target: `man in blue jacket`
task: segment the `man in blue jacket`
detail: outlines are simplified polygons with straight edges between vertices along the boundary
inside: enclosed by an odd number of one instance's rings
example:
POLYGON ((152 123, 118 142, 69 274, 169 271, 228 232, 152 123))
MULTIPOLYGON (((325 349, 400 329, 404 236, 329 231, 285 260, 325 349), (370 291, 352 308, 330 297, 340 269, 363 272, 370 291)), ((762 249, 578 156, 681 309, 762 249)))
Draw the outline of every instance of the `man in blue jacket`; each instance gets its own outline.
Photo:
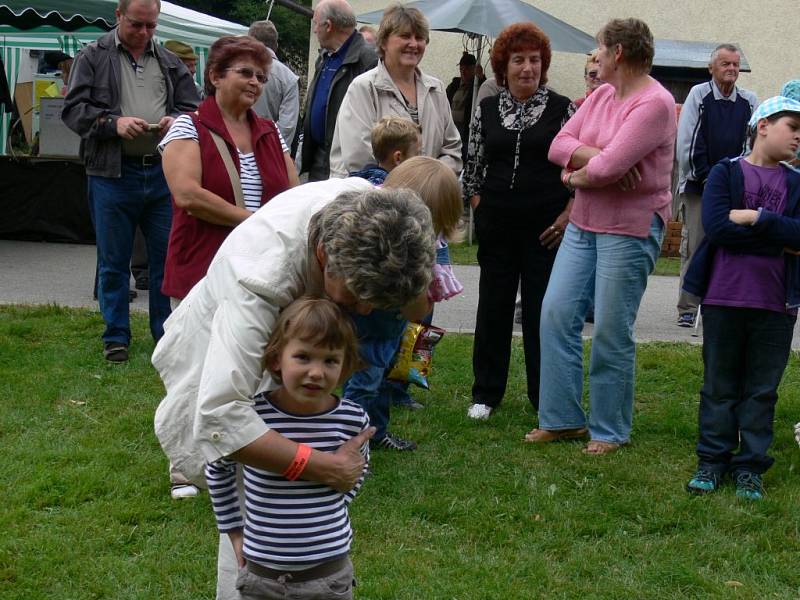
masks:
POLYGON ((684 278, 692 257, 704 235, 701 217, 701 201, 703 190, 711 168, 723 158, 731 158, 741 155, 744 150, 748 122, 758 103, 754 93, 736 86, 740 68, 740 53, 736 46, 729 44, 721 44, 712 52, 709 63, 710 81, 694 86, 689 93, 680 113, 676 151, 680 170, 679 189, 679 207, 682 223, 681 263, 677 325, 685 327, 693 327, 699 303, 698 298, 683 290, 684 278))

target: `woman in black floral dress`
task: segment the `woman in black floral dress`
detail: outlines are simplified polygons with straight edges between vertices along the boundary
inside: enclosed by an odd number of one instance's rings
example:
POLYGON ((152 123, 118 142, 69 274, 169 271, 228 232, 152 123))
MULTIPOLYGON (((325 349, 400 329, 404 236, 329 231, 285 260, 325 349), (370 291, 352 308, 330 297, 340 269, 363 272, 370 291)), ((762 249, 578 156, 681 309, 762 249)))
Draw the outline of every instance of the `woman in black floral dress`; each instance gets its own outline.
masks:
POLYGON ((472 125, 464 178, 465 193, 475 211, 475 226, 479 243, 478 260, 481 270, 473 358, 474 383, 468 417, 486 420, 503 399, 508 376, 516 292, 521 281, 523 342, 525 355, 528 397, 534 409, 538 408, 539 370, 539 322, 542 301, 559 242, 568 221, 571 196, 560 180, 560 168, 547 160, 548 151, 553 138, 576 110, 569 99, 545 87, 551 56, 549 38, 532 23, 518 23, 505 28, 494 43, 491 59, 496 81, 502 88, 500 94, 484 99, 479 105, 472 125))

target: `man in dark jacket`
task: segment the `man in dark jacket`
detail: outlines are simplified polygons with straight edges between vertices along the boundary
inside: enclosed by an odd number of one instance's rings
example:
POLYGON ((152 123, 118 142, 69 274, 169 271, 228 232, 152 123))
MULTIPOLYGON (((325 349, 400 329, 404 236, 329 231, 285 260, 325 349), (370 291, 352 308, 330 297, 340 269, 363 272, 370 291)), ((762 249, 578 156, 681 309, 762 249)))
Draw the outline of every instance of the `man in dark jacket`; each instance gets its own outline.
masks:
POLYGON ((120 0, 116 11, 117 27, 80 51, 75 59, 62 115, 63 122, 82 137, 81 156, 86 167, 90 208, 95 227, 98 256, 98 299, 106 327, 103 337, 105 359, 114 362, 126 362, 131 338, 128 299, 131 254, 136 226, 140 226, 146 239, 149 271, 149 312, 151 333, 156 341, 163 335, 163 323, 170 314, 169 299, 160 292, 172 213, 170 197, 156 145, 179 113, 196 109, 199 99, 193 80, 186 66, 173 53, 153 43, 160 7, 158 0, 120 0))
POLYGON ((469 129, 472 116, 473 85, 476 74, 478 75, 478 88, 485 80, 477 65, 476 57, 470 53, 464 52, 458 64, 460 76, 453 79, 446 89, 446 94, 451 107, 453 120, 460 133, 462 141, 462 162, 466 164, 467 149, 469 140, 469 129))
POLYGON ((352 7, 344 0, 321 0, 314 10, 312 28, 319 41, 321 52, 315 64, 315 74, 307 94, 303 127, 303 138, 301 158, 301 173, 309 172, 309 181, 323 180, 329 178, 329 154, 339 108, 349 85, 355 77, 377 66, 377 56, 374 50, 355 29, 356 21, 352 7))

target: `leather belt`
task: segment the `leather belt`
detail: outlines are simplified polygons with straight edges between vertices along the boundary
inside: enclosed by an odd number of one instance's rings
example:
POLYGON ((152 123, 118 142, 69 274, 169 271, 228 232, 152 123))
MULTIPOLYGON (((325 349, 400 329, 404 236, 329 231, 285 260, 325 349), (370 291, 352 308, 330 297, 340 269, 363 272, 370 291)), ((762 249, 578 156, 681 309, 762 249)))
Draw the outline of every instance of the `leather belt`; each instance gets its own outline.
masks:
POLYGON ((127 162, 131 162, 138 165, 145 167, 153 166, 161 163, 162 158, 160 154, 147 154, 142 156, 124 156, 123 159, 127 162))
POLYGON ((337 559, 325 562, 305 570, 295 571, 275 570, 251 561, 247 562, 246 567, 250 572, 258 576, 274 580, 280 580, 298 583, 326 577, 338 572, 346 567, 348 559, 347 555, 337 559))

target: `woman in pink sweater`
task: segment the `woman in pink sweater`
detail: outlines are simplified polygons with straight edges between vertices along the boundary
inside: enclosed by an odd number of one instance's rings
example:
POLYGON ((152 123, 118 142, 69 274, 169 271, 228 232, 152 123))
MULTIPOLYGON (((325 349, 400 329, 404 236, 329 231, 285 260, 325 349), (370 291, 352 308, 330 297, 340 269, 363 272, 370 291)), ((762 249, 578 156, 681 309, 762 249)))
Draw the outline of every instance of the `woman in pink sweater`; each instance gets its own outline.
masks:
POLYGON ((576 198, 544 299, 541 320, 541 374, 539 427, 526 435, 527 442, 547 442, 591 435, 584 452, 592 455, 612 452, 630 440, 635 378, 635 346, 633 328, 642 295, 658 255, 671 204, 670 186, 676 128, 674 101, 669 92, 649 76, 654 50, 653 37, 646 23, 636 19, 614 19, 598 33, 600 77, 606 83, 591 95, 555 138, 549 150, 549 159, 565 168, 561 176, 565 184, 576 189, 576 198), (588 422, 582 406, 583 375, 581 334, 586 313, 594 298, 595 322, 589 375, 590 411, 588 422))

